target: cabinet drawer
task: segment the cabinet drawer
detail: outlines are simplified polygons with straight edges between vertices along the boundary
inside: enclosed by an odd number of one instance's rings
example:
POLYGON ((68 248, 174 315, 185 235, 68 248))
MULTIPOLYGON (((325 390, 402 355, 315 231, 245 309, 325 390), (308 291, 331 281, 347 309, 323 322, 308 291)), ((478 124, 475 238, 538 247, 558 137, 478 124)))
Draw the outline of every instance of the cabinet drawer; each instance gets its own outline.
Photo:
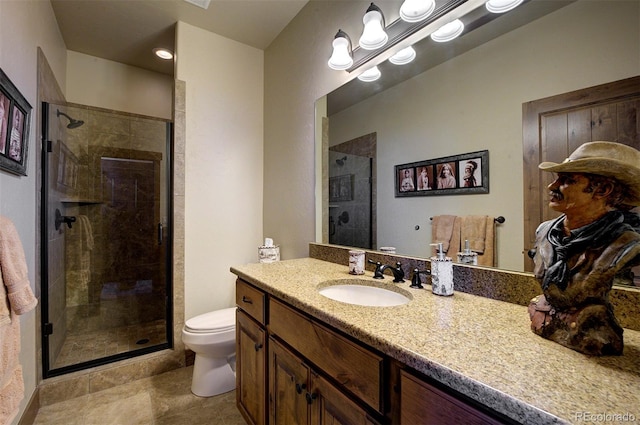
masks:
POLYGON ((415 376, 401 370, 400 380, 401 384, 401 425, 413 425, 417 423, 428 425, 453 424, 482 425, 499 425, 501 422, 489 416, 455 397, 440 390, 415 376))
POLYGON ((265 324, 265 300, 266 296, 265 293, 243 281, 237 278, 236 283, 236 305, 243 310, 256 320, 263 325, 265 324))
POLYGON ((338 334, 301 314, 276 300, 271 298, 269 312, 269 327, 270 333, 277 335, 325 373, 337 381, 342 387, 355 395, 374 409, 383 414, 383 408, 381 392, 382 388, 383 358, 357 345, 338 334))

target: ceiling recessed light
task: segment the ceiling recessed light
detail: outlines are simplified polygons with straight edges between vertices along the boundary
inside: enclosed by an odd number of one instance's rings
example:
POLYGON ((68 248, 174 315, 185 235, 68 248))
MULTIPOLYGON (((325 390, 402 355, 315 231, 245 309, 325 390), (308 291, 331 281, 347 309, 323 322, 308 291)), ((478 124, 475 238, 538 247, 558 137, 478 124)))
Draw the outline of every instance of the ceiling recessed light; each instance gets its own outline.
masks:
POLYGON ((174 55, 172 54, 174 53, 169 50, 164 48, 157 48, 153 49, 153 51, 156 56, 164 60, 169 60, 173 59, 174 55))

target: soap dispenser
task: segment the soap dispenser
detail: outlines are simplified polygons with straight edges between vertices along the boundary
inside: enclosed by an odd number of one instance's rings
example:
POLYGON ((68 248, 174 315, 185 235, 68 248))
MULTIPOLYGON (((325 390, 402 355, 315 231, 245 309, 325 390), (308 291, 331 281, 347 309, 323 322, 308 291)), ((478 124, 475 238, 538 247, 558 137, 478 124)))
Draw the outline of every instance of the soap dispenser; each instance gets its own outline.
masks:
POLYGON ((471 251, 470 246, 468 239, 465 239, 465 249, 457 254, 458 262, 462 264, 466 264, 477 265, 478 263, 478 253, 471 251))
POLYGON ((445 256, 442 243, 430 244, 437 247, 437 251, 436 256, 430 258, 431 262, 431 270, 432 292, 437 295, 448 296, 453 295, 453 263, 451 258, 445 256))

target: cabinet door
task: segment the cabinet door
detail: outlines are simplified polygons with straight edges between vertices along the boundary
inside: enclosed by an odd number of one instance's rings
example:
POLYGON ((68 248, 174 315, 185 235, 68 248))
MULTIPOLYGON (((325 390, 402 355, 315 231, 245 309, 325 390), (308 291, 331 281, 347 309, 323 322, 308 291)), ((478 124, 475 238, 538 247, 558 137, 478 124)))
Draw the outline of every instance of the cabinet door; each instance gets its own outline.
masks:
POLYGON ((311 404, 311 424, 316 425, 370 425, 377 424, 367 415, 366 411, 341 392, 329 382, 322 377, 312 373, 311 386, 310 395, 308 397, 311 404))
POLYGON ((269 425, 309 425, 309 405, 307 401, 309 384, 309 370, 302 360, 285 348, 272 338, 269 338, 269 425))
POLYGON ((477 425, 496 425, 500 423, 482 412, 414 376, 402 371, 400 379, 401 383, 401 407, 400 411, 401 425, 413 425, 417 424, 428 425, 456 424, 477 425))
POLYGON ((237 310, 236 319, 236 392, 237 406, 245 419, 250 425, 266 425, 266 381, 265 368, 266 362, 265 331, 242 310, 237 310))

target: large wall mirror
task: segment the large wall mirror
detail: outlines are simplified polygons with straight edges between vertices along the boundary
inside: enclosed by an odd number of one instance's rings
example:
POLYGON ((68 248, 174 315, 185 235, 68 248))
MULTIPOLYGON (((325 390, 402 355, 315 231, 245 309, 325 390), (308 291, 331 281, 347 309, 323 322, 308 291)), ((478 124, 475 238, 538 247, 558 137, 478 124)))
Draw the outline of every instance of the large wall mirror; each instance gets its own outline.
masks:
POLYGON ((523 181, 523 103, 640 75, 640 3, 636 1, 584 1, 532 0, 447 44, 437 44, 428 39, 421 42, 430 58, 417 61, 420 69, 402 69, 386 62, 380 65, 383 78, 377 82, 365 83, 355 78, 316 102, 318 122, 324 122, 317 132, 317 151, 323 172, 318 178, 317 204, 322 206, 317 225, 317 242, 352 246, 367 240, 373 250, 392 245, 398 254, 419 257, 431 257, 432 218, 441 215, 482 215, 506 218, 495 229, 495 266, 504 270, 523 271, 524 267, 523 181), (489 151, 489 193, 434 196, 396 197, 394 167, 401 164, 484 151, 489 151), (361 206, 361 188, 355 183, 359 180, 371 182, 371 192, 364 195, 372 202, 370 210, 361 206), (361 141, 374 140, 375 150, 363 161, 361 141), (358 218, 366 214, 373 228, 360 231, 358 218), (345 241, 330 240, 329 233, 352 233, 345 241))

